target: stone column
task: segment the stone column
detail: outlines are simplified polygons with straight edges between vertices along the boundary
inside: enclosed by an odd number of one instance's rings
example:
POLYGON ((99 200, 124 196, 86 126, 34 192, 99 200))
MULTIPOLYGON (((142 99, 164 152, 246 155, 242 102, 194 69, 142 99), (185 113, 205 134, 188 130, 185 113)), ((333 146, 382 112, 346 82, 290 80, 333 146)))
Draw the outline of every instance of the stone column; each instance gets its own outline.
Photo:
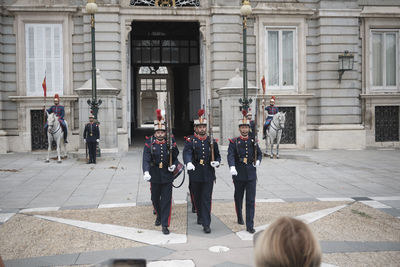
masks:
MULTIPOLYGON (((228 81, 225 87, 216 90, 219 96, 221 113, 220 111, 221 116, 220 121, 220 137, 221 139, 219 143, 221 146, 225 146, 229 145, 228 138, 239 137, 238 124, 239 119, 243 118, 240 108, 239 98, 243 98, 243 78, 239 76, 239 71, 240 70, 236 69, 236 75, 228 81)), ((253 113, 254 111, 255 103, 255 99, 257 91, 256 87, 250 83, 248 83, 248 96, 254 100, 250 106, 253 113)))
MULTIPOLYGON (((118 151, 117 113, 117 96, 121 90, 116 88, 115 88, 105 79, 100 76, 100 71, 97 70, 97 98, 103 101, 99 108, 98 116, 98 120, 100 124, 100 147, 102 153, 117 153, 118 151)), ((90 78, 83 86, 75 90, 79 97, 79 125, 80 147, 79 152, 84 153, 85 151, 85 146, 83 140, 83 133, 86 123, 88 123, 88 117, 90 114, 90 107, 87 102, 91 98, 92 92, 92 81, 90 78)))

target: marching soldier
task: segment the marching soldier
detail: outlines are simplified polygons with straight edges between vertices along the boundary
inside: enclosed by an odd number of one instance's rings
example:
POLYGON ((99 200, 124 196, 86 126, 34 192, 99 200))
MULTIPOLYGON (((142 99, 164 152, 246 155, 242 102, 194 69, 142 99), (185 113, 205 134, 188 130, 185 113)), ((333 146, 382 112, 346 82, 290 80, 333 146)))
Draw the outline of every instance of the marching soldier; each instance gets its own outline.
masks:
POLYGON ((210 233, 211 231, 210 225, 211 221, 211 206, 213 186, 216 178, 214 168, 219 167, 221 159, 218 146, 215 140, 211 140, 207 135, 207 120, 203 118, 204 110, 200 109, 198 113, 199 119, 194 121, 194 128, 195 134, 186 138, 186 140, 183 152, 183 159, 188 171, 191 189, 194 197, 195 208, 197 213, 197 223, 202 225, 204 233, 210 233), (212 156, 210 146, 211 142, 213 142, 214 150, 214 161, 211 161, 212 156))
POLYGON ((96 164, 96 151, 97 143, 99 143, 100 133, 99 127, 98 127, 97 123, 94 123, 94 117, 93 115, 89 115, 89 123, 86 124, 83 135, 84 141, 86 144, 88 148, 89 152, 89 159, 88 164, 92 163, 96 164))
POLYGON ((150 181, 151 185, 151 198, 157 217, 155 223, 156 226, 162 225, 162 230, 163 234, 168 235, 170 230, 168 228, 170 223, 172 191, 173 173, 178 163, 178 159, 177 159, 179 152, 174 139, 172 142, 173 147, 172 154, 173 165, 168 166, 168 160, 170 151, 166 139, 166 126, 161 114, 161 110, 157 109, 157 120, 154 121, 154 135, 147 140, 144 147, 143 156, 143 162, 142 166, 144 174, 144 181, 150 181))
MULTIPOLYGON (((67 125, 65 120, 64 119, 65 111, 64 106, 60 105, 59 106, 60 98, 58 94, 55 94, 54 99, 54 105, 47 109, 47 112, 50 114, 54 112, 57 116, 62 127, 64 132, 64 142, 67 143, 68 143, 67 136, 67 125)), ((45 128, 47 132, 47 130, 48 126, 46 121, 45 128)))
POLYGON ((250 124, 246 117, 245 110, 243 113, 244 117, 239 122, 239 126, 240 136, 229 140, 230 141, 228 149, 228 162, 233 180, 235 189, 234 196, 237 218, 238 224, 244 225, 242 213, 242 208, 244 192, 246 191, 246 230, 250 233, 254 233, 255 195, 256 197, 256 184, 257 180, 256 169, 260 164, 262 157, 261 151, 254 138, 249 136, 249 132, 250 124), (257 156, 256 161, 254 158, 254 149, 257 149, 257 156))

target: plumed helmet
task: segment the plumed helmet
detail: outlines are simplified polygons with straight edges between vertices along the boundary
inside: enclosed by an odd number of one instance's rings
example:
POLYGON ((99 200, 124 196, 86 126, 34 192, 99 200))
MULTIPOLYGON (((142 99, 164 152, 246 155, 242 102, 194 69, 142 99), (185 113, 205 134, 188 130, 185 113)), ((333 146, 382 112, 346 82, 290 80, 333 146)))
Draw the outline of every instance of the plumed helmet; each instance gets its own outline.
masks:
POLYGON ((207 125, 207 121, 204 117, 205 112, 204 109, 199 109, 198 112, 198 119, 193 121, 195 126, 202 125, 207 125))
POLYGON ((154 121, 154 131, 163 130, 165 131, 166 129, 165 122, 161 113, 161 110, 159 109, 156 110, 157 119, 155 120, 154 121))
POLYGON ((239 120, 238 124, 239 128, 241 126, 250 126, 250 122, 247 118, 248 113, 247 110, 243 109, 242 112, 243 118, 239 120))

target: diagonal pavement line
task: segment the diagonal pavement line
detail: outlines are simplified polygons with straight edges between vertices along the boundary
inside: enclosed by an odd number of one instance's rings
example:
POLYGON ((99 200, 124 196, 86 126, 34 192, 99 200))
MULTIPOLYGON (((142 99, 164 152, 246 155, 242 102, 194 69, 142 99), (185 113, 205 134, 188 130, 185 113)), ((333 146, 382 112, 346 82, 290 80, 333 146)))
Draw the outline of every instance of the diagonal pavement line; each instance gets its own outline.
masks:
POLYGON ((176 244, 185 243, 187 242, 187 235, 170 233, 169 235, 165 235, 158 231, 116 225, 108 224, 95 223, 84 221, 74 220, 52 217, 47 216, 35 215, 35 217, 51 221, 65 224, 70 225, 89 230, 123 238, 147 244, 154 245, 176 244))
MULTIPOLYGON (((296 218, 308 224, 309 224, 324 217, 341 209, 348 206, 349 205, 342 205, 335 207, 321 210, 305 214, 295 217, 296 218)), ((240 231, 235 234, 241 239, 244 240, 253 240, 253 235, 246 231, 240 231)), ((265 229, 271 224, 267 224, 255 227, 255 229, 257 232, 265 229)))
POLYGON ((335 207, 326 209, 325 209, 313 212, 298 216, 294 217, 296 218, 308 224, 309 224, 322 218, 343 208, 349 206, 347 205, 343 205, 335 207))

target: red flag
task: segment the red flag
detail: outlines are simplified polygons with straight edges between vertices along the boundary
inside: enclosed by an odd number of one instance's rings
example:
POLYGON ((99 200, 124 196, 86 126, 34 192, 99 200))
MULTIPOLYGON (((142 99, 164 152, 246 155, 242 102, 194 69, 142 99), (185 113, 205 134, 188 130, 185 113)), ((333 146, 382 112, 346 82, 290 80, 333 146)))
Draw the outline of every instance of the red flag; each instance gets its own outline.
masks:
POLYGON ((263 94, 265 94, 266 84, 265 78, 263 74, 263 76, 261 80, 263 90, 263 94))
POLYGON ((42 85, 44 93, 44 97, 46 97, 47 93, 46 78, 46 77, 45 75, 42 85))

